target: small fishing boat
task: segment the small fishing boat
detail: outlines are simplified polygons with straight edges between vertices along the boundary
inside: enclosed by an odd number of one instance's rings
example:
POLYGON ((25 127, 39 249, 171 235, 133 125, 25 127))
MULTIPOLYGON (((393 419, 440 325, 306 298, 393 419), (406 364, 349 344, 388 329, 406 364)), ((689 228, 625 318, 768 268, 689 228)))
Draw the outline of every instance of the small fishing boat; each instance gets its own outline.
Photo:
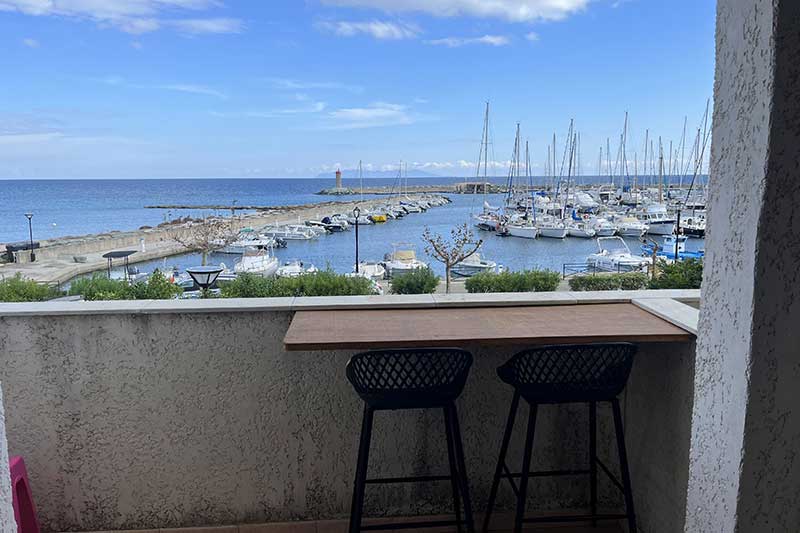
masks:
MULTIPOLYGON (((664 237, 662 246, 659 246, 656 252, 657 257, 669 259, 674 261, 676 248, 677 246, 678 259, 701 259, 705 256, 703 250, 692 252, 684 250, 687 237, 682 235, 677 237, 673 235, 664 237)), ((646 243, 641 246, 643 254, 652 257, 654 247, 652 243, 646 243)))
POLYGON ((451 267, 451 273, 458 276, 465 277, 469 277, 482 272, 490 272, 497 271, 498 267, 497 263, 493 261, 481 258, 480 253, 475 253, 464 260, 456 264, 451 267))
POLYGON ((616 225, 605 218, 598 217, 598 218, 593 219, 592 227, 595 231, 596 237, 606 237, 613 236, 617 233, 618 229, 616 225))
POLYGON ((374 213, 369 215, 365 217, 373 223, 383 223, 387 222, 388 218, 386 214, 384 213, 374 213))
POLYGON ((688 218, 681 220, 680 229, 683 234, 688 236, 701 238, 705 237, 706 227, 706 217, 704 212, 698 212, 688 218))
POLYGON ((416 269, 429 267, 425 262, 418 260, 412 245, 408 243, 395 243, 393 246, 393 251, 385 256, 383 265, 387 273, 387 278, 392 278, 398 275, 404 274, 416 269))
POLYGON ((633 217, 625 217, 617 221, 617 232, 620 236, 627 237, 632 237, 639 238, 647 232, 648 228, 647 224, 633 217))
MULTIPOLYGON (((270 237, 279 238, 286 240, 309 240, 317 237, 321 234, 317 232, 311 227, 302 225, 286 225, 282 226, 275 226, 265 227, 262 231, 262 235, 270 237)), ((324 229, 321 229, 322 233, 326 233, 324 229)))
POLYGON ((637 214, 637 218, 648 226, 647 233, 654 235, 672 235, 675 231, 676 222, 675 218, 670 216, 667 212, 666 205, 658 203, 653 203, 648 205, 645 209, 637 214))
POLYGON ((572 221, 568 226, 567 230, 569 237, 584 238, 592 238, 596 236, 596 231, 591 227, 589 223, 581 221, 572 221))
POLYGON ((274 275, 278 269, 279 262, 276 257, 272 255, 265 250, 261 249, 250 248, 245 250, 240 260, 234 264, 234 272, 237 274, 254 274, 266 277, 274 275))
POLYGON ((358 264, 358 271, 353 273, 357 273, 373 279, 384 279, 386 276, 386 269, 382 264, 378 262, 363 261, 358 264))
POLYGON ((276 274, 279 277, 297 277, 301 275, 317 273, 318 269, 313 265, 306 267, 302 261, 298 260, 293 260, 285 263, 277 269, 276 274))
POLYGON ((613 271, 629 271, 640 270, 646 267, 650 261, 648 258, 633 255, 624 240, 620 237, 597 237, 598 252, 587 256, 587 264, 588 264, 600 270, 613 271))
POLYGON ((537 224, 539 231, 539 235, 542 237, 563 239, 568 235, 568 230, 565 224, 560 220, 551 217, 540 221, 537 224))

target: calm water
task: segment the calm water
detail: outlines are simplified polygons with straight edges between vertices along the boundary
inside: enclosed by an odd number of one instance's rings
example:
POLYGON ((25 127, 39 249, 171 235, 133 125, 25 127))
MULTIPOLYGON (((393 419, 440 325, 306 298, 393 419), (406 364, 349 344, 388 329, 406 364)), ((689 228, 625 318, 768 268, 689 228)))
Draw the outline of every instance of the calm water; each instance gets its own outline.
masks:
MULTIPOLYGON (((28 239, 27 221, 23 215, 27 211, 33 212, 34 239, 132 229, 145 225, 154 226, 168 218, 187 215, 198 216, 209 213, 144 209, 147 204, 230 204, 235 199, 239 205, 283 205, 329 201, 333 197, 317 196, 314 192, 331 185, 331 179, 170 179, 162 180, 30 180, 0 181, 0 243, 28 239)), ((360 256, 362 260, 379 260, 392 249, 392 242, 409 242, 414 244, 420 257, 425 256, 421 235, 426 226, 435 232, 446 234, 457 224, 469 222, 471 213, 481 211, 483 195, 449 195, 454 203, 383 224, 360 227, 360 256)), ((501 238, 485 232, 475 232, 484 242, 482 255, 514 270, 529 268, 548 268, 561 271, 563 263, 584 261, 587 255, 596 251, 596 241, 570 238, 564 240, 501 238)), ((300 259, 321 268, 328 266, 340 272, 351 271, 354 259, 354 231, 328 235, 310 241, 290 241, 287 248, 275 251, 280 260, 300 259)), ((144 271, 166 266, 183 268, 199 264, 199 256, 194 253, 138 265, 144 271)), ((409 185, 438 184, 462 181, 458 178, 410 178, 409 185)), ((236 261, 236 256, 214 254, 210 260, 214 263, 225 262, 229 267, 236 261)), ((369 179, 365 185, 392 185, 393 179, 369 179)), ((702 248, 703 240, 691 239, 686 247, 691 250, 702 248)), ((627 242, 634 252, 639 250, 639 243, 633 238, 627 242)), ((489 197, 490 204, 501 204, 502 197, 489 197)), ((438 263, 433 263, 435 270, 443 271, 438 263)), ((345 186, 358 186, 345 180, 345 186)))

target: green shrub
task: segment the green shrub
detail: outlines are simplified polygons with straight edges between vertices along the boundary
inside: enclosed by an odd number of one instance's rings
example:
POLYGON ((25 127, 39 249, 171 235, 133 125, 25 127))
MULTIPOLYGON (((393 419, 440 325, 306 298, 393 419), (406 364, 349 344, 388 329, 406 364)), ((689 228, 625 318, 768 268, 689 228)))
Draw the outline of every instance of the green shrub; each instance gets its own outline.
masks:
POLYGON ((428 267, 424 268, 417 268, 393 278, 391 284, 391 292, 394 294, 429 294, 434 292, 438 286, 440 278, 428 267))
POLYGON ((50 286, 40 284, 34 281, 22 277, 18 272, 15 276, 1 280, 0 283, 0 302, 32 302, 48 300, 59 296, 58 291, 50 286))
POLYGON ((251 274, 241 274, 235 280, 225 283, 220 286, 221 297, 226 298, 282 297, 309 296, 335 296, 358 295, 370 295, 375 293, 373 283, 366 278, 339 274, 329 270, 316 273, 306 274, 291 278, 266 278, 251 274))
POLYGON ((527 271, 497 273, 485 272, 474 275, 466 280, 465 285, 467 292, 472 293, 515 292, 547 292, 556 290, 560 280, 559 273, 547 270, 525 270, 527 271))
POLYGON ((575 291, 596 291, 619 290, 639 290, 648 288, 648 279, 647 274, 640 272, 623 273, 606 275, 588 275, 572 277, 569 281, 570 290, 575 291))
POLYGON ((69 291, 69 295, 81 295, 87 301, 104 300, 134 300, 157 299, 171 299, 181 294, 183 289, 170 282, 159 270, 155 270, 147 280, 131 284, 124 280, 109 279, 105 274, 95 273, 92 277, 79 279, 72 282, 69 291))
POLYGON ((657 268, 657 275, 650 282, 650 288, 655 289, 699 289, 702 281, 703 262, 698 259, 686 259, 669 265, 663 260, 659 261, 657 268))

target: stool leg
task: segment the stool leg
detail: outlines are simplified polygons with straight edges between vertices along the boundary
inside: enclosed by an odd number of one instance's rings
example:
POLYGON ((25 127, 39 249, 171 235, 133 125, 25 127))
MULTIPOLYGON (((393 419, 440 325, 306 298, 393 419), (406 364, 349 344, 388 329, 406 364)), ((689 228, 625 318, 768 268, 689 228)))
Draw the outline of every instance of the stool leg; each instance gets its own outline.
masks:
POLYGON ((483 533, 488 533, 491 516, 494 507, 501 478, 512 433, 520 398, 519 393, 515 392, 513 397, 501 446, 498 460, 491 488, 485 516, 482 529, 483 533))
POLYGON ((451 403, 447 408, 450 414, 450 423, 452 430, 454 447, 456 453, 457 465, 459 474, 459 481, 463 502, 464 512, 464 516, 466 524, 466 529, 468 533, 475 533, 468 482, 466 470, 465 460, 457 411, 455 405, 451 403))
POLYGON ((527 489, 529 479, 531 459, 533 448, 535 428, 538 404, 531 404, 529 414, 527 431, 519 489, 514 528, 514 533, 521 533, 525 513, 527 489))
POLYGON ((454 448, 454 440, 449 408, 443 408, 447 442, 452 492, 454 512, 458 521, 458 532, 462 533, 461 515, 459 497, 460 487, 459 489, 460 481, 458 470, 456 463, 456 456, 454 448))
POLYGON ((629 469, 622 422, 620 407, 618 399, 614 398, 612 402, 613 413, 622 479, 624 490, 624 494, 629 533, 637 533, 636 524, 629 469))
POLYGON ((595 517, 597 513, 597 451, 596 447, 597 443, 597 425, 596 420, 597 406, 596 402, 590 402, 589 407, 590 435, 589 449, 590 469, 590 507, 592 518, 592 526, 596 528, 597 522, 595 517))
POLYGON ((362 424, 354 486, 349 528, 349 533, 358 533, 361 528, 363 505, 368 463, 369 450, 370 446, 374 412, 370 407, 365 405, 362 424))

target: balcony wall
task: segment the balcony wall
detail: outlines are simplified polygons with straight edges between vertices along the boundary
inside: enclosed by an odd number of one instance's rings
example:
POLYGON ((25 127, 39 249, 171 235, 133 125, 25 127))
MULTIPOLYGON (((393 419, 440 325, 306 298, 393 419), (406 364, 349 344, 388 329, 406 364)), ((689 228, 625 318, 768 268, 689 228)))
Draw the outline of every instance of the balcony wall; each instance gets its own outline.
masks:
MULTIPOLYGON (((631 293, 541 295, 249 300, 245 301, 127 302, 0 305, 0 380, 3 384, 9 451, 25 456, 43 528, 49 531, 83 531, 196 526, 347 517, 348 513, 362 405, 345 379, 344 366, 351 352, 286 352, 281 343, 294 309, 359 305, 412 307, 438 305, 551 305, 631 299, 631 293)), ((642 345, 623 402, 633 483, 643 531, 682 531, 685 513, 694 365, 694 345, 642 345)), ((484 508, 511 395, 493 371, 517 349, 471 346, 476 361, 459 407, 475 512, 484 508)), ((441 413, 378 413, 371 458, 374 473, 394 475, 446 470, 441 413)), ((534 468, 583 468, 587 457, 587 408, 579 406, 542 407, 537 430, 534 468)), ((372 516, 449 513, 449 484, 369 488, 366 506, 372 516)), ((530 500, 531 510, 585 507, 589 492, 583 478, 533 482, 530 500)), ((610 410, 600 409, 600 455, 616 470, 610 410)), ((601 483, 601 502, 606 508, 620 507, 621 500, 609 482, 601 483)), ((523 434, 517 430, 510 457, 520 458, 523 434)), ((511 490, 502 490, 502 506, 511 509, 511 490)), ((696 300, 697 292, 666 294, 696 300)), ((665 296, 644 291, 636 297, 665 296)))

